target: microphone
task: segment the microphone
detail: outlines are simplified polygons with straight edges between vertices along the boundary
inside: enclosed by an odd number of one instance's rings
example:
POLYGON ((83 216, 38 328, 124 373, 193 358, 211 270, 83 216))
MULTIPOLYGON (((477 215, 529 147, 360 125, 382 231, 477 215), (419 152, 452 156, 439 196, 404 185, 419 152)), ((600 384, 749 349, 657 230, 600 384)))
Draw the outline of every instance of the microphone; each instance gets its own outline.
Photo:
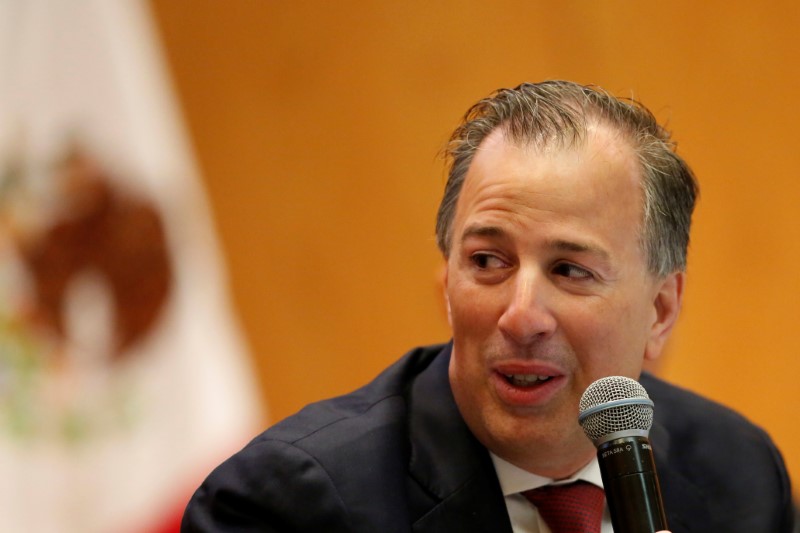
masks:
POLYGON ((651 446, 648 437, 653 417, 653 403, 640 383, 630 378, 619 376, 611 376, 600 379, 589 385, 580 400, 579 422, 586 434, 595 444, 606 496, 615 533, 654 533, 668 528, 651 446))

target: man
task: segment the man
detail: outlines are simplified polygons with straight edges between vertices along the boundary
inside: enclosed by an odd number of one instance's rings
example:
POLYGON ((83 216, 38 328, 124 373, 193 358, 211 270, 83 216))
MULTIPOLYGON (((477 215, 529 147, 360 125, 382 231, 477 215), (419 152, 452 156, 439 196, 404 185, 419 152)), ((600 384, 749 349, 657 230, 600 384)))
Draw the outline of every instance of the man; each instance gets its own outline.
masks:
MULTIPOLYGON (((414 349, 363 389, 342 397, 314 404, 270 429, 213 472, 191 500, 184 519, 183 531, 389 532, 546 532, 557 529, 541 486, 579 487, 592 493, 598 513, 588 531, 612 531, 603 502, 596 450, 577 424, 578 400, 588 385, 602 376, 619 375, 639 379, 644 361, 658 358, 680 311, 690 222, 697 189, 690 169, 675 152, 668 136, 645 107, 569 82, 543 82, 500 91, 472 107, 448 146, 452 166, 437 221, 437 240, 446 260, 446 295, 453 339, 449 345, 414 349)), ((765 433, 728 410, 644 374, 640 379, 657 406, 651 436, 668 520, 672 532, 790 532, 792 527, 791 490, 781 456, 765 433)))

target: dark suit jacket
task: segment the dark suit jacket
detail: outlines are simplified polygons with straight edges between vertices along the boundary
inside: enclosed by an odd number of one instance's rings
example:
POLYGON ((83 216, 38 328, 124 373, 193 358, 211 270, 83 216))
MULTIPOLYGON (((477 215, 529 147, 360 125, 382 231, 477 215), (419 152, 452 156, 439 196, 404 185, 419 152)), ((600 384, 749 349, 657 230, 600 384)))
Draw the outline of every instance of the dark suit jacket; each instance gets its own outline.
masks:
MULTIPOLYGON (((456 408, 446 373, 451 350, 450 345, 419 348, 407 354, 368 385, 348 395, 313 404, 267 430, 213 472, 195 494, 187 508, 182 525, 182 532, 240 532, 479 533, 512 533, 504 501, 488 452, 471 434, 456 408)), ((645 374, 641 381, 656 404, 655 419, 650 438, 655 454, 668 521, 673 533, 789 533, 792 528, 791 490, 782 458, 766 434, 732 411, 645 374)))

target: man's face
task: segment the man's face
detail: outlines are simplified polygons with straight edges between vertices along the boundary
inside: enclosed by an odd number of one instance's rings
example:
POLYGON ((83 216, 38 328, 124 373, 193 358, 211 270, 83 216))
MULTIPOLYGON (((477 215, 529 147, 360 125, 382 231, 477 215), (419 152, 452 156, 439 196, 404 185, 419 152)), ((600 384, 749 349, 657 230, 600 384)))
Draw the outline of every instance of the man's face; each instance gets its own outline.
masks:
POLYGON ((540 149, 507 141, 502 130, 496 130, 483 141, 471 164, 458 203, 452 230, 452 245, 447 264, 446 291, 454 342, 450 379, 457 404, 471 430, 487 448, 510 462, 538 474, 556 478, 569 476, 592 458, 595 449, 577 424, 579 398, 588 385, 600 377, 616 374, 638 379, 644 358, 657 357, 678 311, 683 277, 679 273, 660 280, 649 274, 639 238, 644 211, 640 172, 634 150, 612 130, 602 125, 591 128, 584 146, 571 149, 540 149))

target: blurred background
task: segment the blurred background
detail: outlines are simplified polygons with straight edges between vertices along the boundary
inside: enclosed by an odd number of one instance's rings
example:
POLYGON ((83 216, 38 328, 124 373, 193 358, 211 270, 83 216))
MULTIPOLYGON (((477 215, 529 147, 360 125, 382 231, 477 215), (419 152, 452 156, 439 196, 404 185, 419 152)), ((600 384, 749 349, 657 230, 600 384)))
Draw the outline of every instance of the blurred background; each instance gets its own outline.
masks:
MULTIPOLYGON (((799 317, 800 277, 792 273, 800 263, 800 151, 797 147, 800 8, 795 2, 670 2, 416 1, 308 2, 180 0, 128 1, 134 11, 110 16, 108 3, 86 0, 79 16, 49 23, 72 34, 98 11, 99 37, 126 36, 125 47, 137 41, 125 27, 133 20, 155 70, 128 71, 129 59, 110 44, 109 74, 128 105, 126 114, 89 140, 68 143, 59 173, 98 176, 86 156, 121 130, 138 131, 133 150, 109 149, 118 173, 141 177, 130 181, 163 213, 164 255, 172 258, 174 281, 185 271, 188 281, 152 288, 152 294, 183 296, 188 345, 167 350, 171 358, 184 354, 183 366, 163 386, 183 425, 193 420, 193 439, 171 440, 161 459, 201 446, 202 435, 230 435, 186 460, 181 483, 173 483, 174 503, 134 531, 170 531, 190 489, 211 467, 261 429, 313 401, 356 389, 413 346, 449 340, 440 291, 441 260, 433 239, 435 212, 446 177, 440 151, 467 107, 495 89, 555 77, 600 85, 615 94, 639 98, 673 131, 681 153, 694 169, 702 187, 690 246, 688 287, 682 317, 656 373, 738 410, 769 431, 782 450, 794 479, 800 474, 800 446, 795 395, 800 364, 794 337, 799 317), (151 75, 160 81, 135 96, 133 88, 151 75), (207 340, 221 323, 225 342, 207 340), (163 176, 189 176, 177 185, 163 176), (207 363, 202 380, 191 373, 207 363), (142 163, 125 162, 140 151, 142 163), (170 172, 155 170, 160 160, 170 172)), ((4 218, 8 235, 50 235, 30 220, 31 204, 18 201, 4 218)), ((27 153, 10 127, 6 125, 1 154, 27 153)), ((95 86, 72 68, 46 85, 58 89, 67 77, 78 87, 95 86)), ((36 39, 0 33, 9 51, 36 39)), ((127 345, 105 340, 105 353, 129 353, 127 345)), ((18 83, 12 69, 2 66, 0 85, 18 83)), ((61 326, 61 333, 72 330, 91 338, 91 325, 61 326)), ((147 269, 169 268, 151 249, 147 269)), ((51 105, 33 102, 34 91, 19 91, 32 110, 51 105)), ((147 242, 159 242, 158 223, 149 226, 147 242)), ((60 451, 51 462, 84 453, 60 451)), ((147 317, 131 321, 146 330, 147 317)), ((31 255, 17 251, 17 265, 31 255)), ((35 184, 47 179, 31 170, 35 184)), ((58 154, 50 141, 41 149, 58 154)), ((82 505, 74 500, 63 514, 82 505)))

